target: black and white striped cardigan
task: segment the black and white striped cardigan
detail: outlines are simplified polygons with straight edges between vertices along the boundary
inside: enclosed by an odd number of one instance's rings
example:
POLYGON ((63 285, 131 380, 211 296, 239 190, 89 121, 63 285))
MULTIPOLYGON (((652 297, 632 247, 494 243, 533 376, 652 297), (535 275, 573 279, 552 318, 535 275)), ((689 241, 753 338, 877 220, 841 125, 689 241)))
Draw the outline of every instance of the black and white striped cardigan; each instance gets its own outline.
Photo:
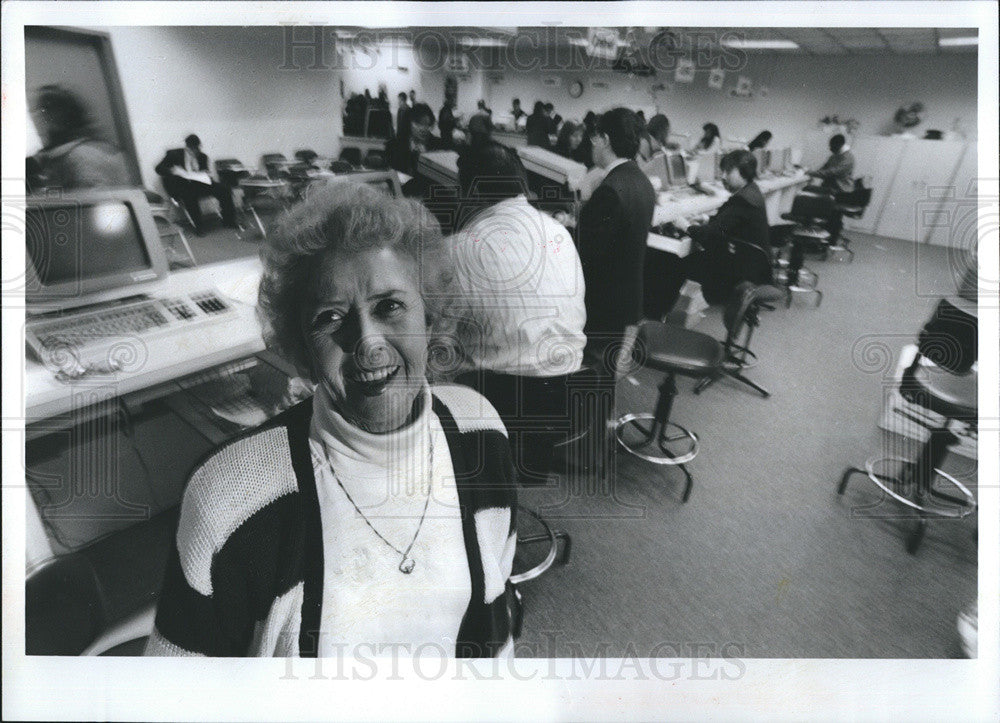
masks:
MULTIPOLYGON (((323 550, 320 511, 308 440, 312 409, 311 398, 285 411, 263 426, 215 450, 193 473, 184 494, 178 530, 146 655, 264 656, 309 657, 317 656, 323 586, 323 550)), ((433 412, 438 416, 447 440, 457 484, 472 593, 457 636, 455 657, 494 657, 510 640, 519 610, 514 589, 503 570, 502 550, 510 549, 516 526, 515 473, 503 424, 487 401, 469 388, 453 385, 433 386, 433 412)))

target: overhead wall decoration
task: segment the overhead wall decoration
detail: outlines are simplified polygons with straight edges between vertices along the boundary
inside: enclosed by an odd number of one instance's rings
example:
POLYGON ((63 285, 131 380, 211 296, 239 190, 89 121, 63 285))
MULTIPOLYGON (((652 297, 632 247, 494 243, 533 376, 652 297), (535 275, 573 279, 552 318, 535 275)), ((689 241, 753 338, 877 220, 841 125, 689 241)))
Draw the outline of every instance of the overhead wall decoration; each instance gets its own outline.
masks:
POLYGON ((615 60, 618 53, 618 30, 611 28, 588 28, 588 41, 587 52, 591 57, 609 60, 615 60))
POLYGON ((740 75, 738 78, 735 89, 737 97, 746 98, 751 97, 752 93, 752 81, 749 77, 740 75))
POLYGON ((679 58, 675 70, 675 80, 678 82, 690 83, 694 81, 695 73, 695 66, 693 60, 686 58, 679 58))
POLYGON ((550 76, 542 78, 542 82, 543 86, 548 87, 559 87, 561 84, 561 78, 558 76, 550 76))
POLYGON ((723 88, 725 80, 725 70, 718 68, 714 68, 710 71, 707 84, 709 88, 716 90, 720 90, 723 88))

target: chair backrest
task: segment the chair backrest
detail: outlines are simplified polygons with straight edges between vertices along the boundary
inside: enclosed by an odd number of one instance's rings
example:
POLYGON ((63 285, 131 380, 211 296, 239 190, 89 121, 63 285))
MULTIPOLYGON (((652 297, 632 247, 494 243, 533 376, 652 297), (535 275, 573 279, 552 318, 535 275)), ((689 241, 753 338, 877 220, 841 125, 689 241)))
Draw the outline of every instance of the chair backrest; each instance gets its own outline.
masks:
POLYGON ((932 317, 926 322, 919 335, 918 344, 920 354, 939 366, 955 374, 967 374, 978 358, 978 320, 953 304, 947 299, 941 299, 932 317))
POLYGON ((310 164, 318 157, 318 154, 314 151, 310 149, 301 149, 294 152, 294 157, 303 163, 310 164))
POLYGON ((278 153, 268 153, 262 155, 261 165, 265 170, 268 176, 273 178, 277 177, 282 169, 283 162, 287 160, 284 154, 278 153))
POLYGON ((355 147, 346 147, 340 150, 339 160, 346 161, 356 168, 361 166, 361 152, 359 148, 355 147))
POLYGON ((770 254, 763 249, 753 244, 738 239, 728 238, 727 242, 732 253, 734 274, 736 280, 740 282, 747 281, 755 285, 771 284, 773 280, 773 269, 770 254))
POLYGON ((363 162, 363 166, 368 169, 383 170, 387 168, 387 163, 383 152, 374 150, 370 150, 365 156, 363 162))
POLYGON ((344 173, 349 173, 357 169, 347 161, 338 159, 331 162, 329 168, 330 171, 337 174, 344 173))
POLYGON ((826 194, 800 193, 794 197, 792 207, 789 216, 801 223, 826 223, 836 212, 836 205, 832 195, 826 194))
POLYGON ((106 626, 106 605, 97 576, 90 561, 81 553, 69 553, 56 558, 27 578, 25 590, 25 654, 30 655, 80 655, 106 626))

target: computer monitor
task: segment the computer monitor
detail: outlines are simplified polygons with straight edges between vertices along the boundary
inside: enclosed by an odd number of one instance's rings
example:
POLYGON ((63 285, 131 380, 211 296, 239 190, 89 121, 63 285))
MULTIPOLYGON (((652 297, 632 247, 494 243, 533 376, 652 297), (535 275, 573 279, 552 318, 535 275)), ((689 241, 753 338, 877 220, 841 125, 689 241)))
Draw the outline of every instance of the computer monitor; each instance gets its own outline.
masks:
POLYGON ((145 195, 141 189, 123 189, 28 197, 25 211, 26 267, 26 300, 29 313, 66 309, 151 292, 168 276, 168 266, 162 242, 145 195))
POLYGON ((667 167, 671 186, 675 187, 688 186, 686 161, 683 155, 679 153, 672 153, 667 155, 667 167))
POLYGON ((766 149, 758 148, 750 152, 755 158, 757 162, 757 174, 761 175, 768 171, 769 153, 766 149))
POLYGON ((650 178, 658 178, 660 181, 660 189, 665 190, 671 186, 667 169, 667 155, 661 152, 657 152, 647 161, 640 162, 640 169, 650 178))
POLYGON ((697 164, 697 181, 702 184, 714 182, 720 175, 720 154, 716 153, 703 153, 698 156, 696 160, 697 164))
POLYGON ((777 151, 772 152, 771 164, 770 165, 772 171, 776 173, 783 173, 792 169, 791 157, 791 148, 787 147, 777 151))

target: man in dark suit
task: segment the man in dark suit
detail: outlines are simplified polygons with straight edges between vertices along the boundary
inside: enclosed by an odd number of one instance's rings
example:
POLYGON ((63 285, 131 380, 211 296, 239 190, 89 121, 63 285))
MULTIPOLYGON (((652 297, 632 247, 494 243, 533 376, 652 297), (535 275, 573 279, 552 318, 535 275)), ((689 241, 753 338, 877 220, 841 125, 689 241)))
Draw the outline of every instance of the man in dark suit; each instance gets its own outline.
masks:
POLYGON ((203 233, 202 216, 200 208, 200 199, 207 196, 213 196, 219 200, 224 226, 236 227, 235 212, 231 189, 213 180, 208 175, 208 157, 200 149, 201 143, 197 135, 192 134, 186 137, 184 147, 168 150, 164 157, 155 169, 157 174, 161 176, 164 187, 168 194, 182 203, 190 216, 197 233, 203 233), (194 180, 197 174, 204 174, 203 180, 194 180))
POLYGON ((607 171, 604 179, 581 210, 578 226, 578 246, 586 284, 585 302, 587 317, 585 332, 588 338, 584 356, 586 363, 613 389, 615 374, 612 352, 622 344, 627 327, 637 323, 642 315, 644 260, 656 197, 652 184, 634 161, 638 146, 637 125, 634 112, 625 108, 615 108, 600 117, 591 136, 594 162, 607 171))
POLYGON ((728 239, 733 238, 755 245, 770 255, 769 228, 764 197, 756 183, 757 161, 751 152, 740 150, 728 153, 720 159, 723 186, 732 194, 705 224, 692 225, 684 218, 674 220, 674 226, 691 237, 693 244, 692 253, 665 271, 663 297, 664 311, 669 311, 675 303, 684 280, 691 279, 701 284, 704 298, 710 304, 724 303, 739 281, 751 281, 758 284, 766 283, 769 279, 759 277, 760 270, 735 268, 733 255, 728 248, 728 239))

